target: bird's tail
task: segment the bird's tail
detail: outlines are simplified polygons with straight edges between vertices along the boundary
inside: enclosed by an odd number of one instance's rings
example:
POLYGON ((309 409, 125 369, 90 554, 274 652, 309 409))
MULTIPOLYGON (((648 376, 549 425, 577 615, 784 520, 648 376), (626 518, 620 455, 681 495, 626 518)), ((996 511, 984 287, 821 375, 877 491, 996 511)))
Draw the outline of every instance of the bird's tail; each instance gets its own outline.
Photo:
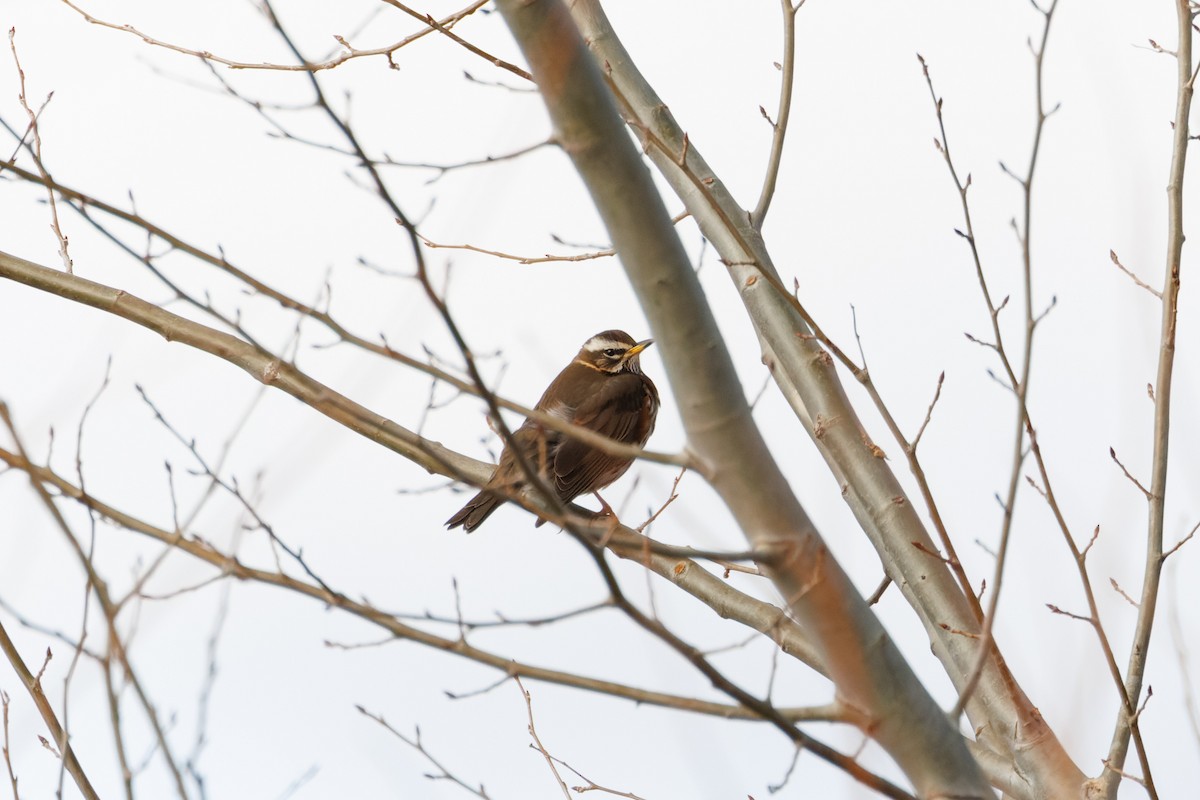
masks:
POLYGON ((471 532, 486 520, 505 500, 488 491, 481 491, 445 523, 450 530, 461 525, 467 533, 471 532))

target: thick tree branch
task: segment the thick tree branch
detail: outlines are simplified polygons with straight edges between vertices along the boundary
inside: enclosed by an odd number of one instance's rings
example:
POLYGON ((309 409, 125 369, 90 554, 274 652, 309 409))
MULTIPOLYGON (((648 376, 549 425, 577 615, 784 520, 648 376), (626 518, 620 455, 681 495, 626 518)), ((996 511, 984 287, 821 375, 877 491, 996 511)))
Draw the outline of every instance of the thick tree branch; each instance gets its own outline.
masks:
POLYGON ((525 55, 548 108, 558 139, 585 181, 649 319, 679 405, 691 450, 709 468, 710 480, 756 549, 773 555, 767 570, 803 626, 811 632, 842 698, 863 715, 858 723, 886 748, 923 795, 990 796, 990 790, 977 765, 827 549, 776 466, 754 422, 719 331, 649 173, 626 135, 603 79, 561 2, 509 2, 498 4, 525 55))
MULTIPOLYGON (((941 560, 929 555, 937 550, 887 464, 863 444, 862 427, 825 352, 818 346, 790 296, 782 291, 765 245, 718 176, 714 174, 638 70, 614 33, 597 0, 573 0, 572 13, 628 115, 635 134, 645 142, 647 154, 699 224, 702 232, 721 254, 763 343, 764 358, 783 394, 803 421, 843 490, 844 497, 883 561, 885 569, 917 612, 948 675, 961 688, 979 651, 975 639, 955 633, 979 628, 970 587, 960 588, 941 560), (836 422, 822 426, 813 423, 821 419, 836 422)), ((1083 778, 1035 707, 1018 686, 1002 660, 990 660, 967 710, 976 734, 996 751, 1006 751, 1016 765, 1018 783, 1033 781, 1032 796, 1057 797, 1076 792, 1083 778)))

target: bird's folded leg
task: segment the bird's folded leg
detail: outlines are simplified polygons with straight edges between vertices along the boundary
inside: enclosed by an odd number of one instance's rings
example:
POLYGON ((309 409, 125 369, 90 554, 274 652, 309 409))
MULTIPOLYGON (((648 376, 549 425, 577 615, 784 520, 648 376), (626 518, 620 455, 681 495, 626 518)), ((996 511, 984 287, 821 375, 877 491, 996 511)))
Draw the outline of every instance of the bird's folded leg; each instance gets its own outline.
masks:
POLYGON ((598 492, 592 492, 601 505, 601 510, 597 513, 597 517, 604 516, 612 516, 615 520, 616 514, 612 508, 598 492))
POLYGON ((597 543, 597 546, 603 550, 620 527, 621 524, 614 511, 598 492, 593 492, 594 495, 601 504, 602 508, 596 515, 597 519, 604 517, 609 517, 604 534, 597 543))

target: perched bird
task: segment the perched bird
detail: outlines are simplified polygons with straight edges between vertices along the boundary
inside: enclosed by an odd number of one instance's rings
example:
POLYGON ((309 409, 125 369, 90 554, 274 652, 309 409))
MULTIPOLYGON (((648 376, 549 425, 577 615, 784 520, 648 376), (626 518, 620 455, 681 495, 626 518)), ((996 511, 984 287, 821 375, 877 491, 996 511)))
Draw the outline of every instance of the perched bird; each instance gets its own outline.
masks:
MULTIPOLYGON (((654 428, 660 400, 654 383, 640 371, 639 354, 652 343, 650 339, 638 342, 622 330, 607 330, 588 339, 573 360, 552 382, 534 408, 626 444, 644 445, 654 428)), ((529 418, 512 435, 512 446, 519 448, 530 468, 537 469, 562 502, 569 503, 580 495, 597 492, 622 476, 632 463, 632 458, 608 454, 529 418)), ((482 491, 446 522, 450 529, 461 525, 468 533, 478 527, 496 508, 526 485, 522 468, 511 446, 505 445, 497 467, 482 491)), ((606 510, 612 510, 597 495, 606 510)))

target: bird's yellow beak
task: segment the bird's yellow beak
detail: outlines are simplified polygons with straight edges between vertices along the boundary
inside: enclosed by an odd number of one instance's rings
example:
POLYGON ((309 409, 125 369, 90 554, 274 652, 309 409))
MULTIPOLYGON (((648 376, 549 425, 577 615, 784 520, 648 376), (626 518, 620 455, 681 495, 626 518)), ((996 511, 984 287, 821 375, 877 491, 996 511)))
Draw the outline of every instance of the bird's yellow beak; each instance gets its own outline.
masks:
POLYGON ((623 360, 628 360, 635 357, 648 347, 653 344, 654 340, 652 339, 648 339, 636 343, 636 344, 629 348, 624 355, 623 360))

